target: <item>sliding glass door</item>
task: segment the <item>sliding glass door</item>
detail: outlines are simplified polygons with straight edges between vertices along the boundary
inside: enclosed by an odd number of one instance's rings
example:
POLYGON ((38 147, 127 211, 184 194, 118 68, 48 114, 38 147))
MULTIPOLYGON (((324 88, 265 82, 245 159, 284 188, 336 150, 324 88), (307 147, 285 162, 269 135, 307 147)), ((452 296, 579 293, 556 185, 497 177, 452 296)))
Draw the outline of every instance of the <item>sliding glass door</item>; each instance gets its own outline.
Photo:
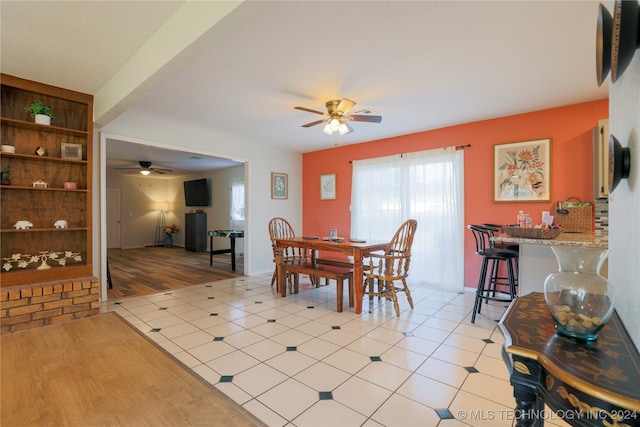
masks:
POLYGON ((464 271, 464 242, 463 169, 464 161, 463 150, 448 148, 357 161, 353 161, 352 212, 352 229, 350 235, 356 238, 379 240, 389 240, 405 219, 413 218, 419 221, 412 252, 412 262, 410 270, 410 283, 415 284, 422 283, 457 291, 463 291, 464 271))

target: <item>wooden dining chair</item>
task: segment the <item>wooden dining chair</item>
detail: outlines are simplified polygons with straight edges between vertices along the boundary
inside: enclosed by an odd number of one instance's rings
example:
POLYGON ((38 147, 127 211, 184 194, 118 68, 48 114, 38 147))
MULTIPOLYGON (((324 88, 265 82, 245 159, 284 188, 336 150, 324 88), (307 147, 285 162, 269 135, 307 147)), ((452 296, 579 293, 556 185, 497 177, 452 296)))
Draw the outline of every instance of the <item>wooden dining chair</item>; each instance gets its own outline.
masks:
MULTIPOLYGON (((270 220, 268 225, 270 238, 272 244, 273 258, 274 265, 276 261, 276 248, 275 239, 291 239, 296 237, 293 229, 289 222, 285 219, 280 217, 275 217, 270 220)), ((307 253, 303 248, 291 247, 282 249, 283 262, 290 263, 309 260, 309 257, 307 253)), ((271 285, 272 287, 277 278, 277 269, 274 268, 274 272, 272 276, 271 285)), ((285 276, 287 282, 292 283, 288 273, 285 276)))
POLYGON ((374 253, 370 254, 364 273, 365 278, 364 287, 364 294, 368 294, 370 299, 375 296, 393 301, 396 315, 401 316, 397 296, 397 292, 404 292, 411 307, 413 310, 413 301, 406 280, 408 276, 411 258, 411 250, 417 225, 417 220, 410 219, 404 222, 399 228, 383 253, 374 253), (377 289, 375 286, 377 281, 377 289))

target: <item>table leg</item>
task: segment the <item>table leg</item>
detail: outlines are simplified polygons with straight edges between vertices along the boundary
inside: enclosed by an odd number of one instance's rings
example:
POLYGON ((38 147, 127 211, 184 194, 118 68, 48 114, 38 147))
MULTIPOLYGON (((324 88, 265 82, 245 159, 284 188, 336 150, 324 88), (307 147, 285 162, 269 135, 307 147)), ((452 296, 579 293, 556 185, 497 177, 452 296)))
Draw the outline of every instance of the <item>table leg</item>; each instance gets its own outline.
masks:
POLYGON ((363 268, 362 264, 363 260, 363 255, 361 250, 355 249, 353 253, 354 259, 353 271, 354 305, 354 310, 357 315, 362 313, 363 285, 363 268))
POLYGON ((514 412, 515 416, 515 427, 544 427, 544 417, 539 416, 541 415, 544 409, 544 403, 538 394, 536 390, 524 385, 514 384, 514 395, 516 402, 516 407, 514 412))
POLYGON ((213 235, 210 235, 210 266, 212 266, 213 257, 214 253, 213 242, 213 235))
POLYGON ((230 236, 231 256, 231 261, 232 271, 234 271, 236 270, 236 266, 235 247, 235 238, 234 236, 230 236))

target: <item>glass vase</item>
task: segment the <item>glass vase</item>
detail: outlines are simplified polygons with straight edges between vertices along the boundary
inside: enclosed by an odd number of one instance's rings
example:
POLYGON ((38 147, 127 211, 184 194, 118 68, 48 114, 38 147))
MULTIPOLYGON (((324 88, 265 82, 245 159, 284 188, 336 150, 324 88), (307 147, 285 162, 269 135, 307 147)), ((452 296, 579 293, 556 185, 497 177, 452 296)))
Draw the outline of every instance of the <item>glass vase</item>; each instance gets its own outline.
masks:
POLYGON ((599 332, 612 315, 614 307, 614 297, 610 282, 599 274, 601 267, 608 255, 608 250, 588 247, 554 246, 552 250, 558 262, 559 271, 551 274, 546 278, 544 285, 544 293, 547 306, 555 323, 556 332, 563 335, 588 341, 596 340, 599 332))

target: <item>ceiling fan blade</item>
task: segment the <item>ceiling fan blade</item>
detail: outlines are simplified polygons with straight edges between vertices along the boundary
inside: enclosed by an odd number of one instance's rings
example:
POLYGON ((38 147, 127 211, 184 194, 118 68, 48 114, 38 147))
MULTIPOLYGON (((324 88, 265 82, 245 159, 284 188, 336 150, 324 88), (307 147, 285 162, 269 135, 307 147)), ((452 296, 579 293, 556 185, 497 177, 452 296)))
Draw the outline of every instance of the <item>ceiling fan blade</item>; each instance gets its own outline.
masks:
POLYGON ((156 173, 159 174, 165 174, 164 170, 153 168, 152 167, 151 171, 156 173))
POLYGON ((318 124, 322 123, 326 121, 326 119, 322 119, 324 120, 319 120, 302 125, 302 127, 309 127, 314 126, 318 124))
POLYGON ((157 168, 153 167, 155 168, 151 168, 151 170, 155 171, 172 172, 173 172, 173 170, 164 168, 157 168))
POLYGON ((297 107, 299 106, 293 108, 296 109, 300 110, 317 114, 324 115, 328 115, 324 112, 322 112, 304 107, 297 107))
POLYGON ((344 115, 349 111, 351 110, 356 103, 356 102, 346 98, 343 98, 339 104, 336 110, 339 112, 343 115, 344 115))
POLYGON ((369 122, 376 123, 380 123, 382 119, 382 117, 377 115, 352 115, 344 118, 353 121, 369 122))

